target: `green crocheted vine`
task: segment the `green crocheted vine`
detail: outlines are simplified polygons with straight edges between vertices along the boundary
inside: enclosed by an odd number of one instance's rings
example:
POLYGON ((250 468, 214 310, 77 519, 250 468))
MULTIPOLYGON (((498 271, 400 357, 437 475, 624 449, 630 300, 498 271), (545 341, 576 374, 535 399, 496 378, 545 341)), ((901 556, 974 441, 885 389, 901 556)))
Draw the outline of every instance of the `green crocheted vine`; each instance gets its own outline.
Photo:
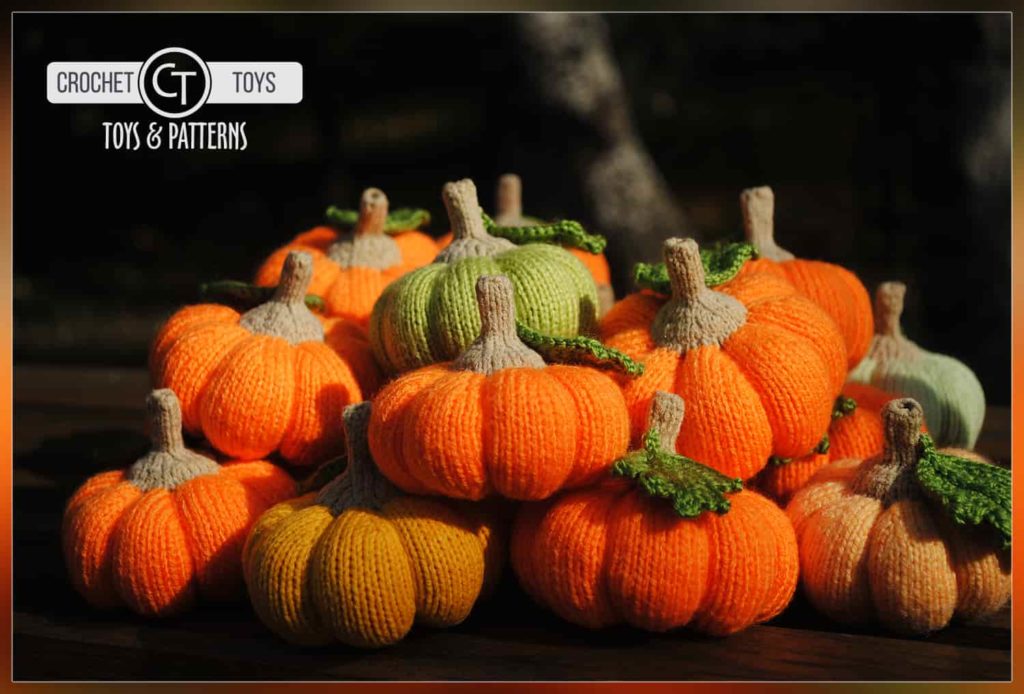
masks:
POLYGON ((635 361, 621 351, 607 346, 596 339, 584 336, 569 338, 555 337, 543 334, 517 320, 516 325, 517 335, 526 345, 539 354, 548 363, 581 364, 598 368, 614 370, 634 377, 642 374, 644 370, 643 364, 635 361))
MULTIPOLYGON (((200 300, 204 302, 225 304, 239 310, 248 310, 271 300, 276 287, 264 287, 236 280, 220 280, 201 284, 199 290, 200 300)), ((322 312, 324 308, 324 300, 319 295, 307 294, 304 300, 307 307, 313 311, 322 312)))
MULTIPOLYGON (((390 234, 413 229, 418 229, 429 224, 431 218, 428 210, 415 208, 399 208, 390 211, 386 218, 384 231, 390 234)), ((341 229, 350 229, 356 225, 359 215, 358 210, 342 209, 332 205, 328 207, 325 213, 325 217, 328 223, 341 229)))
MULTIPOLYGON (((748 260, 759 257, 755 246, 748 243, 737 242, 735 243, 719 243, 707 248, 701 248, 700 253, 705 272, 705 284, 709 287, 717 286, 734 278, 748 260)), ((648 289, 664 295, 671 295, 671 288, 667 269, 664 263, 641 263, 636 264, 634 271, 634 283, 641 289, 648 289)))
MULTIPOLYGON (((825 454, 830 450, 830 439, 826 433, 819 442, 807 455, 825 454)), ((775 466, 784 465, 790 463, 798 458, 784 458, 777 456, 772 456, 768 458, 768 463, 775 466)))
POLYGON ((678 515, 685 518, 695 518, 707 510, 721 514, 727 513, 731 506, 727 494, 740 491, 744 486, 740 478, 730 478, 696 461, 666 450, 662 446, 657 431, 651 429, 644 436, 643 449, 629 454, 613 463, 612 474, 636 481, 640 489, 651 496, 671 500, 673 508, 678 515))
POLYGON ((1011 515, 1011 475, 1009 470, 995 465, 974 461, 940 452, 929 435, 921 434, 919 442, 919 458, 915 470, 917 480, 923 489, 942 506, 952 520, 960 525, 977 525, 986 524, 997 532, 1004 548, 1008 548, 1011 543, 1012 526, 1011 515))
POLYGON ((603 236, 588 233, 579 222, 571 220, 563 220, 535 225, 510 227, 497 225, 486 213, 482 213, 485 230, 491 235, 505 239, 517 245, 532 243, 545 243, 580 249, 593 254, 598 254, 604 251, 607 241, 603 236))
POLYGON ((835 400, 832 413, 832 420, 834 421, 853 413, 857 407, 856 401, 852 398, 840 394, 835 400))

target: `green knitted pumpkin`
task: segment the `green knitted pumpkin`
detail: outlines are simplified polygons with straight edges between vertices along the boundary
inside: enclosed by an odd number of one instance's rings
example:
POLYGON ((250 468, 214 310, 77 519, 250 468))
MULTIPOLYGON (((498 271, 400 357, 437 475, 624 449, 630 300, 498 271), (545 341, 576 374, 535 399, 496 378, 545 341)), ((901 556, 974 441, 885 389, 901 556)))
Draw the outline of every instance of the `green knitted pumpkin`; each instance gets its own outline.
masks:
POLYGON ((403 372, 429 364, 453 359, 474 341, 480 332, 480 319, 476 303, 475 284, 479 276, 503 274, 510 278, 515 288, 516 312, 520 322, 537 331, 553 337, 571 337, 592 332, 596 325, 598 298, 594 280, 583 264, 565 249, 550 244, 529 244, 518 246, 507 240, 489 235, 485 228, 475 186, 472 181, 465 179, 444 185, 442 196, 452 225, 454 241, 437 256, 434 263, 411 272, 389 285, 378 300, 372 312, 369 327, 371 345, 378 361, 389 373, 403 372))
POLYGON ((902 334, 900 319, 903 309, 906 286, 899 282, 885 282, 877 288, 874 305, 876 333, 866 356, 849 375, 848 380, 871 385, 887 392, 915 399, 922 405, 928 429, 938 445, 972 449, 979 435, 985 416, 985 397, 981 384, 969 367, 954 358, 924 350, 902 334))

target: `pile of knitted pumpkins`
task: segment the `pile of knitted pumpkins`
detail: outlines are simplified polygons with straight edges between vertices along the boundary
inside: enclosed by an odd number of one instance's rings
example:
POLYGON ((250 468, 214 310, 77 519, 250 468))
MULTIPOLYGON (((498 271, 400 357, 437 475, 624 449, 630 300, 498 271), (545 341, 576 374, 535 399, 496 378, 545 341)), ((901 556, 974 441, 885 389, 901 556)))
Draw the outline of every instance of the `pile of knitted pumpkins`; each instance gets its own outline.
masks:
POLYGON ((899 632, 922 633, 993 613, 1009 599, 1010 472, 972 453, 986 409, 980 384, 963 363, 922 349, 900 332, 904 285, 882 283, 873 302, 855 274, 832 263, 796 259, 773 241, 773 191, 755 187, 740 194, 747 240, 700 248, 693 239, 667 238, 662 262, 635 267, 637 291, 614 303, 603 240, 572 220, 545 222, 522 216, 518 177, 501 178, 494 219, 483 213, 473 181, 448 182, 442 193, 452 232, 437 240, 416 229, 430 220, 421 209, 390 210, 381 190, 366 189, 356 210, 328 209, 326 224, 299 235, 267 258, 252 283, 218 282, 203 286, 207 302, 184 307, 161 326, 148 361, 155 389, 146 401, 153 449, 127 469, 100 474, 84 482, 65 507, 62 545, 73 586, 96 608, 125 606, 147 617, 175 614, 200 601, 249 599, 262 623, 289 642, 379 647, 400 641, 415 624, 434 628, 456 626, 492 591, 508 562, 526 593, 565 620, 593 629, 622 622, 654 632, 683 627, 722 636, 775 617, 791 602, 799 582, 812 606, 842 624, 876 624, 899 632))

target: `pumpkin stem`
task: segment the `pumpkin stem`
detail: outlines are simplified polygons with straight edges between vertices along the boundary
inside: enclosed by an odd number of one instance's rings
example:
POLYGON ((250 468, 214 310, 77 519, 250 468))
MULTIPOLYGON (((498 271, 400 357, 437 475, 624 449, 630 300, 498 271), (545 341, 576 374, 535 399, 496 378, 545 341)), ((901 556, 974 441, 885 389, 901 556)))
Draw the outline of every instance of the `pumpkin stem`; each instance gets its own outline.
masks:
POLYGON ((743 190, 740 195, 740 203, 743 219, 746 240, 756 247, 762 257, 779 262, 791 260, 796 256, 777 245, 774 238, 774 193, 770 186, 761 186, 743 190))
POLYGON ((459 181, 446 183, 442 191, 442 197, 452 226, 453 242, 438 254, 435 262, 452 262, 463 258, 476 257, 488 257, 516 247, 511 241, 491 236, 485 229, 482 210, 479 204, 475 184, 469 179, 463 179, 459 181))
POLYGON ((522 184, 521 179, 518 175, 509 173, 500 177, 497 185, 495 222, 500 226, 517 226, 523 224, 522 213, 522 184))
POLYGON ((388 211, 388 198, 379 188, 368 188, 362 193, 358 217, 352 231, 340 233, 338 239, 327 250, 328 257, 342 268, 365 267, 384 269, 401 264, 402 260, 400 249, 395 241, 385 233, 388 211))
POLYGON ((671 289, 670 299, 658 312, 651 327, 652 334, 658 344, 685 352, 702 345, 720 344, 746 323, 747 308, 735 298, 707 288, 705 281, 705 272, 698 245, 693 239, 672 238, 665 241, 663 248, 666 269, 671 289))
POLYGON ((220 467, 215 461, 186 449, 182 434, 182 418, 179 400, 171 389, 159 389, 151 392, 146 400, 147 420, 149 426, 152 445, 150 452, 137 460, 128 470, 125 478, 144 491, 156 488, 171 489, 182 483, 200 475, 217 473, 220 467))
POLYGON ((476 295, 481 324, 480 336, 451 364, 454 370, 466 370, 487 374, 507 368, 519 367, 542 368, 546 365, 541 356, 524 344, 517 334, 515 315, 515 293, 511 280, 502 275, 479 277, 476 284, 476 295))
POLYGON ((875 329, 877 334, 897 338, 903 338, 900 321, 904 306, 906 287, 905 283, 894 281, 882 282, 877 288, 874 299, 874 311, 875 329))
POLYGON ((675 451, 678 438, 685 412, 685 402, 679 395, 657 390, 652 399, 648 422, 649 428, 657 433, 661 447, 668 451, 675 451))
POLYGON ((369 452, 368 431, 371 412, 370 401, 348 406, 342 414, 346 436, 347 467, 319 492, 316 503, 326 506, 336 516, 351 507, 379 508, 390 499, 399 494, 398 489, 380 473, 369 452))
POLYGON ((313 273, 313 260, 310 254, 298 250, 288 254, 283 266, 279 283, 270 300, 246 312, 240 319, 240 325, 253 333, 280 337, 294 344, 309 341, 323 341, 323 326, 306 305, 305 298, 313 273))
POLYGON ((884 432, 883 453, 865 467, 854 487, 862 493, 879 499, 888 504, 896 500, 910 497, 919 493, 915 477, 915 469, 919 456, 919 443, 924 415, 921 405, 915 399, 903 398, 889 401, 883 408, 881 414, 884 432))

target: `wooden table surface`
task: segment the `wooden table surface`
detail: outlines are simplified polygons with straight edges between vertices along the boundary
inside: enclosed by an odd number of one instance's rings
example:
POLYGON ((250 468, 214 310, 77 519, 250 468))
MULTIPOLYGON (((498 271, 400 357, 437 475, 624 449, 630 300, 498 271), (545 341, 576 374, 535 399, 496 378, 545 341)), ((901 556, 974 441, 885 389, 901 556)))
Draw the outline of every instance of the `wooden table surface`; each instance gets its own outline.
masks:
MULTIPOLYGON (((143 400, 149 386, 143 369, 16 366, 15 371, 14 449, 14 561, 13 676, 18 680, 358 679, 465 680, 1005 680, 1010 678, 1010 608, 981 624, 954 626, 928 637, 900 638, 877 630, 852 630, 834 624, 814 613, 800 595, 785 613, 771 622, 724 639, 708 638, 683 630, 657 636, 626 628, 593 632, 567 625, 530 603, 507 574, 496 595, 460 626, 446 631, 416 629, 398 646, 370 653, 337 645, 305 650, 280 641, 265 629, 244 602, 227 606, 202 606, 188 615, 164 621, 147 621, 126 612, 103 613, 90 610, 68 584, 60 552, 59 533, 63 504, 81 481, 94 472, 128 464, 148 446, 142 430, 143 400)), ((978 450, 1006 464, 1010 455, 1010 414, 1008 408, 990 408, 978 450)))

